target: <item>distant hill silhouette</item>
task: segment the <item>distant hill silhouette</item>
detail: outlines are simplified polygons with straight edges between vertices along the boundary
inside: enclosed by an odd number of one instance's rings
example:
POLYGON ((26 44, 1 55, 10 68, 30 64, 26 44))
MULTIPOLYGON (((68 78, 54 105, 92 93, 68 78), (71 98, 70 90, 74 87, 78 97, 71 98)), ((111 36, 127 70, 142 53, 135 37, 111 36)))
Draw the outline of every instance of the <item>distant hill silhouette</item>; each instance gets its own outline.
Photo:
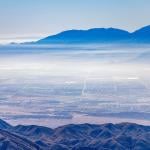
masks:
POLYGON ((52 129, 45 127, 33 125, 26 125, 28 126, 23 125, 13 126, 9 125, 9 129, 6 125, 6 128, 2 125, 4 121, 0 123, 0 149, 5 150, 11 150, 9 149, 16 150, 105 150, 103 149, 112 150, 129 150, 127 149, 136 150, 150 150, 150 126, 139 125, 131 123, 111 124, 111 123, 99 125, 87 124, 81 124, 77 125, 73 124, 67 125, 52 129))
POLYGON ((150 42, 150 25, 145 27, 144 27, 132 33, 132 40, 134 40, 138 42, 150 42))
POLYGON ((150 26, 146 26, 134 32, 130 33, 124 30, 117 29, 113 28, 98 28, 86 30, 70 30, 59 33, 55 35, 49 36, 34 43, 39 44, 46 44, 71 43, 136 43, 140 42, 145 43, 150 43, 150 26))

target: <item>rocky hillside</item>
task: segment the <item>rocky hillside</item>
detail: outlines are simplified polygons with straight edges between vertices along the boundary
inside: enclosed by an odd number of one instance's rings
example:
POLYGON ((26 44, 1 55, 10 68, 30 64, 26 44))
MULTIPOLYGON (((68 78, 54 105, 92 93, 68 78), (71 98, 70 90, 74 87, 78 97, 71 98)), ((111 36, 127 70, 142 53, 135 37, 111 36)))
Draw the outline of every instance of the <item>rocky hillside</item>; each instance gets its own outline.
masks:
POLYGON ((72 124, 59 127, 55 129, 51 129, 46 127, 32 125, 26 126, 22 125, 14 126, 9 125, 1 120, 2 124, 7 124, 5 127, 0 125, 0 150, 38 150, 76 150, 133 150, 150 150, 150 126, 145 126, 134 124, 129 123, 113 124, 91 125, 93 124, 82 124, 76 125, 72 124))

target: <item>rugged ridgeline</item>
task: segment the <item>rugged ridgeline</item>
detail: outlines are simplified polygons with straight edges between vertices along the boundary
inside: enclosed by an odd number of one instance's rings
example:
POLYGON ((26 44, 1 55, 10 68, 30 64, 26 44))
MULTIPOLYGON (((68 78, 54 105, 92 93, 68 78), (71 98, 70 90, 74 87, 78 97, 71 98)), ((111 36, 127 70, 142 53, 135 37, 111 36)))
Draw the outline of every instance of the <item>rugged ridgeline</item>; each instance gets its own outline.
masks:
POLYGON ((73 124, 60 127, 55 129, 51 129, 46 127, 31 125, 27 126, 21 125, 16 126, 12 126, 0 119, 0 150, 105 150, 126 150, 130 149, 131 150, 150 150, 150 126, 145 126, 134 124, 127 123, 115 124, 111 124, 95 125, 87 124, 73 125, 73 124))
POLYGON ((63 44, 70 43, 109 43, 150 43, 150 26, 146 26, 134 32, 130 33, 124 30, 117 29, 113 28, 98 28, 86 30, 73 30, 65 31, 55 35, 51 36, 49 36, 34 43, 35 44, 54 44, 65 43, 63 44))

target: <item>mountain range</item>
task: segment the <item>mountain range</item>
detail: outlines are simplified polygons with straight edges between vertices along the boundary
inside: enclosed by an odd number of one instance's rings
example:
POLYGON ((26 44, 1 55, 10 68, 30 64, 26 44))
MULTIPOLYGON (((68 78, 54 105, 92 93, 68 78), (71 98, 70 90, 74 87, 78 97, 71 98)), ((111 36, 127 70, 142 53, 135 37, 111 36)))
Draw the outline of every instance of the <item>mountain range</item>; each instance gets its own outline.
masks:
POLYGON ((46 127, 39 126, 33 125, 22 125, 14 126, 10 125, 4 121, 0 119, 0 150, 150 150, 150 126, 146 126, 130 123, 110 124, 112 123, 98 125, 90 124, 72 124, 63 126, 53 129, 46 127))
POLYGON ((145 27, 144 27, 133 32, 132 33, 127 31, 114 28, 97 28, 86 30, 70 30, 59 33, 55 35, 49 36, 40 40, 36 41, 37 42, 32 42, 32 44, 56 44, 79 43, 150 43, 150 25, 145 27))

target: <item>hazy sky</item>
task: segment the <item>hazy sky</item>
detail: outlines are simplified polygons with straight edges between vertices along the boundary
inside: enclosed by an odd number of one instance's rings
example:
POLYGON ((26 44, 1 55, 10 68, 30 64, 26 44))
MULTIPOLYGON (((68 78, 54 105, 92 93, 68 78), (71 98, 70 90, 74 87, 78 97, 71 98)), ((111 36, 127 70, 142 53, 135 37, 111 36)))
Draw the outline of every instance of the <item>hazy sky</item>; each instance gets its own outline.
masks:
POLYGON ((72 29, 83 29, 99 27, 113 27, 125 29, 129 31, 133 31, 137 28, 150 24, 150 0, 0 0, 0 42, 5 42, 3 41, 14 39, 18 40, 31 39, 37 39, 40 37, 46 36, 52 34, 54 34, 63 30, 72 29))

